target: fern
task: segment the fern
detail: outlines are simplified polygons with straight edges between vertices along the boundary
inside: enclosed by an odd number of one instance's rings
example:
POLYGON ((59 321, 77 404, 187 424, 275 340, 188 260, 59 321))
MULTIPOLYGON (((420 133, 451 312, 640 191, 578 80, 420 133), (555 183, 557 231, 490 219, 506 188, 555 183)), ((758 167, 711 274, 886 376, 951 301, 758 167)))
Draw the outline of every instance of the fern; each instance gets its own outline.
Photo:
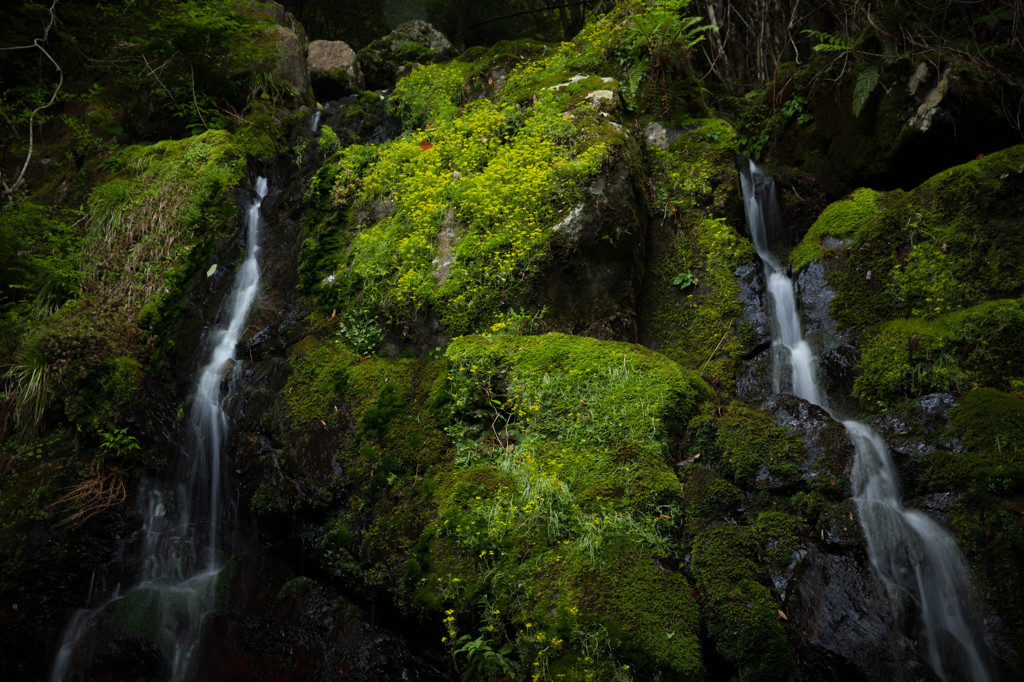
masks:
POLYGON ((870 96, 877 86, 879 81, 879 69, 877 63, 867 63, 857 76, 853 92, 853 112, 855 116, 859 116, 870 96))
POLYGON ((852 50, 855 47, 848 37, 810 29, 804 29, 802 33, 818 40, 818 43, 811 48, 816 52, 843 52, 852 50))

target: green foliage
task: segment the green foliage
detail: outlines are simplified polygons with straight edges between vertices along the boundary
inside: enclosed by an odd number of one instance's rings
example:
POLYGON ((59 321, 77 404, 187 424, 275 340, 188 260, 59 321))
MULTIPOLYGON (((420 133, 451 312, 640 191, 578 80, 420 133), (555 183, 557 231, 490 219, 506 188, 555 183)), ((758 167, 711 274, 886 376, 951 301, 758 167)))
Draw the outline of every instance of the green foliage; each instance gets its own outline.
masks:
POLYGON ((673 285, 678 286, 682 291, 697 284, 700 281, 692 271, 688 271, 678 274, 672 281, 673 285))
POLYGON ((749 91, 737 102, 740 113, 738 124, 738 147, 742 153, 752 159, 763 159, 769 150, 769 145, 783 133, 794 126, 801 128, 813 121, 813 114, 807 110, 807 100, 805 96, 794 93, 778 105, 780 98, 771 85, 761 89, 754 89, 749 91))
POLYGON ((127 428, 115 428, 110 431, 105 431, 101 429, 96 430, 102 441, 99 447, 101 455, 108 455, 121 460, 128 459, 134 451, 140 450, 141 446, 133 435, 128 434, 127 428))
POLYGON ((78 261, 78 254, 85 232, 80 211, 21 202, 15 205, 7 204, 0 208, 0 250, 9 254, 18 254, 18 258, 4 258, 0 267, 0 347, 9 347, 15 337, 32 319, 49 314, 75 294, 82 278, 82 267, 78 261))
POLYGON ((854 49, 854 46, 846 36, 828 33, 811 29, 806 29, 801 32, 818 41, 812 48, 816 52, 845 52, 854 49))
POLYGON ((360 355, 367 355, 376 350, 383 338, 383 332, 375 319, 366 311, 346 313, 342 320, 338 324, 338 335, 346 340, 355 352, 360 355))
POLYGON ((858 71, 853 90, 853 98, 852 109, 855 116, 859 116, 868 100, 870 96, 874 91, 879 83, 880 71, 877 63, 867 63, 858 71))
POLYGON ((464 83, 467 66, 458 60, 445 63, 418 67, 397 83, 388 104, 391 113, 399 117, 407 130, 454 118, 464 98, 464 83))

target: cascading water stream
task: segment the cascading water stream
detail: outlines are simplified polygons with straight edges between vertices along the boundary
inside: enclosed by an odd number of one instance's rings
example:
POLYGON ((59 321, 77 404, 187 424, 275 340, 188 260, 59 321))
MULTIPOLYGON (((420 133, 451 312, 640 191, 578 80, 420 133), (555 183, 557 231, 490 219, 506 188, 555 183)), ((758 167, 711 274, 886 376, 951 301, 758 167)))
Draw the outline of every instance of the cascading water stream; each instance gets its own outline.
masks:
POLYGON ((232 374, 236 348, 259 288, 260 277, 258 259, 262 201, 269 191, 266 177, 257 178, 254 188, 255 195, 246 214, 246 257, 236 275, 234 285, 220 312, 227 322, 207 335, 207 359, 199 377, 187 425, 184 455, 169 481, 147 481, 140 486, 139 503, 144 535, 141 551, 142 569, 138 584, 123 595, 118 588, 97 608, 78 611, 69 621, 51 672, 51 681, 65 680, 71 670, 76 650, 105 612, 118 600, 130 600, 130 608, 145 610, 151 617, 158 643, 169 664, 169 678, 175 680, 186 677, 203 621, 212 609, 216 578, 226 557, 237 547, 237 509, 230 501, 222 451, 228 429, 228 420, 222 406, 225 378, 232 374))
MULTIPOLYGON (((908 593, 917 601, 927 660, 942 680, 992 681, 976 625, 967 608, 974 600, 970 576, 962 555, 952 537, 927 515, 903 506, 894 467, 888 449, 879 434, 865 424, 852 420, 843 421, 856 451, 852 480, 855 500, 873 568, 881 576, 892 599, 898 604, 900 591, 908 593)), ((816 380, 816 360, 810 347, 802 337, 793 284, 777 255, 772 252, 772 226, 765 216, 775 211, 774 185, 751 161, 748 168, 741 167, 741 181, 748 228, 757 251, 762 260, 769 293, 773 300, 777 335, 774 341, 773 384, 775 392, 787 391, 832 413, 816 380)))

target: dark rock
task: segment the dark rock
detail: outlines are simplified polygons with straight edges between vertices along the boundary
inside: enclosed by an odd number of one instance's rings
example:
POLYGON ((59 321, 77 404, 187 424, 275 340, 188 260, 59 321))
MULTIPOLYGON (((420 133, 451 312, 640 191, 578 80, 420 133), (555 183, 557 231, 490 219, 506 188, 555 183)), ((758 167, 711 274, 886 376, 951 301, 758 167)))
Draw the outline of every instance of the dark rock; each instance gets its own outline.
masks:
POLYGON ((360 51, 357 56, 367 87, 371 89, 387 89, 393 87, 403 66, 410 62, 423 63, 436 63, 455 56, 455 51, 448 39, 428 23, 420 20, 413 20, 401 24, 389 34, 372 42, 360 51))
POLYGON ((740 337, 744 345, 744 363, 742 372, 737 378, 737 394, 739 398, 749 401, 759 401, 772 394, 772 362, 773 364, 771 318, 769 312, 769 302, 762 266, 760 259, 756 259, 737 269, 736 274, 740 284, 740 297, 743 308, 743 314, 740 337))
POLYGON ((910 641, 901 633, 896 610, 866 563, 850 557, 825 553, 813 545, 795 570, 783 608, 788 618, 787 622, 797 642, 797 655, 805 665, 808 679, 836 680, 911 681, 934 679, 930 670, 917 656, 910 641))
POLYGON ((584 201, 572 209, 553 229, 552 260, 543 289, 543 299, 548 311, 544 320, 560 331, 597 338, 630 341, 636 340, 636 301, 642 280, 647 214, 641 208, 641 203, 626 163, 618 163, 599 175, 584 192, 584 201))
POLYGON ((774 423, 785 428, 804 442, 807 457, 800 464, 802 480, 808 483, 818 483, 836 487, 845 498, 852 494, 849 476, 854 456, 854 449, 844 426, 830 416, 824 409, 791 395, 778 394, 765 401, 765 408, 773 417, 774 423))
POLYGON ((859 515, 856 504, 851 498, 838 503, 826 505, 820 513, 818 523, 821 533, 821 539, 831 551, 839 551, 850 552, 856 550, 863 552, 866 545, 866 539, 859 519, 859 515))
POLYGON ((934 393, 904 404, 873 419, 870 424, 881 433, 888 446, 907 496, 913 497, 927 492, 928 471, 931 465, 931 455, 937 451, 960 453, 964 451, 963 443, 946 432, 957 397, 949 393, 934 393))
POLYGON ((824 393, 828 396, 832 409, 843 414, 856 414, 857 405, 851 396, 854 378, 853 370, 859 359, 859 351, 853 334, 837 327, 830 314, 830 305, 836 294, 835 290, 828 284, 822 264, 818 261, 814 261, 798 273, 794 281, 795 293, 800 310, 804 337, 815 353, 819 362, 819 377, 824 393))

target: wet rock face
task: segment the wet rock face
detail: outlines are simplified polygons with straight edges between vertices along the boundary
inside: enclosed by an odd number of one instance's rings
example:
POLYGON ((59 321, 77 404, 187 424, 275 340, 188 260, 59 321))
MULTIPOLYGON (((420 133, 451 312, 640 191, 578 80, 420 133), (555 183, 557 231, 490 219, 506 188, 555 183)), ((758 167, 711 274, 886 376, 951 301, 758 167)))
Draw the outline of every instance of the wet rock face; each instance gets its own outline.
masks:
MULTIPOLYGON (((380 629, 359 608, 310 578, 296 578, 290 567, 270 555, 236 555, 218 576, 215 591, 216 611, 206 618, 198 647, 192 654, 191 670, 199 673, 199 679, 304 681, 309 680, 451 680, 443 662, 422 657, 404 636, 380 629)), ((156 594, 140 589, 110 604, 98 617, 95 635, 77 655, 74 673, 90 680, 148 680, 169 679, 173 668, 163 630, 149 617, 156 594)))
POLYGON ((757 259, 737 269, 736 274, 740 284, 740 296, 743 308, 742 337, 744 344, 744 360, 743 371, 737 378, 737 394, 739 398, 749 401, 759 401, 772 394, 772 333, 768 294, 766 289, 761 260, 757 259))
POLYGON ((848 556, 827 553, 812 546, 795 570, 783 608, 788 617, 788 624, 796 635, 798 657, 805 663, 809 679, 835 680, 910 681, 933 679, 930 670, 917 656, 910 641, 901 634, 897 616, 884 590, 873 576, 865 561, 848 556))
POLYGON ((824 268, 820 261, 814 261, 798 273, 794 281, 795 292, 800 310, 804 337, 814 350, 819 362, 819 376, 824 392, 828 396, 834 410, 844 414, 853 414, 858 411, 856 403, 851 396, 854 378, 853 370, 860 356, 853 333, 838 328, 830 316, 830 306, 837 293, 826 281, 824 268))
POLYGON ((321 102, 338 98, 362 90, 365 84, 356 54, 348 44, 342 41, 314 40, 307 47, 307 66, 312 87, 317 100, 321 102))
POLYGON ((449 40, 429 23, 419 20, 413 20, 401 24, 390 34, 374 41, 358 52, 359 65, 365 78, 366 87, 370 89, 387 89, 393 87, 402 67, 409 62, 424 63, 436 63, 455 56, 455 51, 449 40))
POLYGON ((207 671, 212 679, 335 680, 448 680, 450 676, 443 663, 421 657, 404 637, 379 629, 363 611, 330 588, 304 577, 296 578, 288 567, 272 557, 257 555, 237 557, 227 566, 218 582, 218 603, 221 608, 208 621, 202 649, 197 652, 197 669, 207 671))
MULTIPOLYGON (((953 409, 957 402, 956 397, 949 393, 937 393, 927 395, 883 414, 872 420, 871 424, 883 435, 897 468, 906 495, 913 497, 926 493, 930 456, 937 451, 960 453, 964 451, 963 443, 948 433, 947 429, 953 409)), ((953 502, 940 495, 924 502, 929 511, 948 511, 953 502)))

